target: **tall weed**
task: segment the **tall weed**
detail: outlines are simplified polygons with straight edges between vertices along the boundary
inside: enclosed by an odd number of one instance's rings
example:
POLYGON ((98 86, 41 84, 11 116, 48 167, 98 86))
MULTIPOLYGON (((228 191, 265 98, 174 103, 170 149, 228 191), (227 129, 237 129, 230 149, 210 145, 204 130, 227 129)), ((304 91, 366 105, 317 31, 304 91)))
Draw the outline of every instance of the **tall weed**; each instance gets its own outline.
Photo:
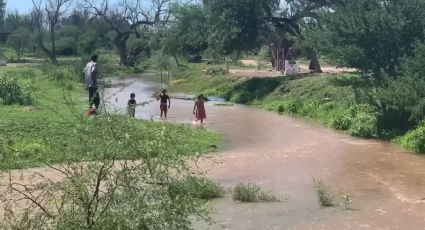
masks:
POLYGON ((0 74, 0 99, 4 105, 10 105, 14 104, 27 105, 32 105, 32 97, 29 91, 29 85, 25 84, 21 82, 12 74, 1 71, 0 74))

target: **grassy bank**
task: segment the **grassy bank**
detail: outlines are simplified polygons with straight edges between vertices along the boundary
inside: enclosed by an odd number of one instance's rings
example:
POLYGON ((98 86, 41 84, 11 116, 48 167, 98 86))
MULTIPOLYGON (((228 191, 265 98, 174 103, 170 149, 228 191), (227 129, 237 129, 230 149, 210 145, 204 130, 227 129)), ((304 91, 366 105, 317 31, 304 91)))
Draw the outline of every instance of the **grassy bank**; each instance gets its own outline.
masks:
POLYGON ((117 139, 115 149, 119 153, 113 158, 120 159, 139 159, 145 157, 146 153, 155 154, 169 152, 176 155, 192 155, 203 154, 212 150, 219 141, 218 135, 198 129, 192 129, 185 126, 179 126, 134 120, 112 115, 105 115, 94 118, 83 117, 83 113, 87 106, 86 93, 71 68, 63 67, 52 69, 52 67, 41 66, 37 67, 4 68, 0 70, 0 85, 2 92, 8 92, 0 97, 0 136, 1 154, 0 169, 15 168, 25 168, 54 163, 95 160, 109 153, 99 153, 95 148, 107 144, 107 137, 117 139), (146 152, 132 152, 128 143, 145 146, 146 152), (92 146, 84 151, 80 151, 81 146, 92 146), (158 138, 164 141, 158 146, 158 138), (118 150, 121 145, 123 151, 118 150))
POLYGON ((346 131, 350 135, 369 138, 376 138, 395 141, 403 146, 418 152, 425 152, 425 141, 417 137, 423 128, 418 127, 410 118, 411 114, 406 112, 406 108, 399 106, 394 106, 398 93, 394 90, 388 93, 393 83, 377 84, 375 79, 352 74, 326 75, 302 77, 259 78, 247 79, 241 79, 229 78, 222 74, 212 76, 206 74, 208 68, 217 68, 206 64, 197 64, 185 69, 181 69, 171 83, 173 90, 195 94, 202 93, 208 96, 219 96, 233 102, 251 105, 270 111, 295 115, 318 120, 326 126, 334 129, 346 131))

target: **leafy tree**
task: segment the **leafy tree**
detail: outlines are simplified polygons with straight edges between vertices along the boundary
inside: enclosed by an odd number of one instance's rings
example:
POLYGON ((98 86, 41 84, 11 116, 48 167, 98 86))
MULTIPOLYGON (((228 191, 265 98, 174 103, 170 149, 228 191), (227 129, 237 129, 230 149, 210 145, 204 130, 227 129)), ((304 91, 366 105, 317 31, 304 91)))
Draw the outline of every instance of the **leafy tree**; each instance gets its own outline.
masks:
POLYGON ((375 0, 353 0, 337 7, 323 16, 322 19, 323 26, 320 30, 316 30, 317 33, 327 33, 326 38, 325 45, 323 49, 337 64, 354 67, 364 71, 378 74, 383 71, 390 75, 395 75, 398 67, 403 56, 411 56, 414 49, 414 43, 417 41, 424 41, 425 35, 424 30, 419 28, 425 28, 425 2, 421 0, 391 0, 387 1, 375 0))
POLYGON ((64 37, 60 37, 57 41, 57 54, 62 55, 68 56, 77 54, 77 42, 76 38, 72 37, 68 37, 62 36, 64 37))
POLYGON ((289 48, 291 43, 297 40, 306 48, 310 61, 311 59, 310 68, 315 72, 322 72, 318 58, 317 51, 317 41, 313 39, 306 39, 305 29, 307 25, 316 25, 321 21, 319 21, 321 13, 342 3, 345 0, 288 0, 284 1, 272 1, 270 4, 266 5, 266 11, 269 22, 273 24, 275 28, 275 33, 280 34, 280 36, 276 36, 271 42, 272 46, 271 48, 274 59, 276 59, 276 50, 284 47, 285 53, 289 48))
MULTIPOLYGON (((252 0, 234 1, 227 1, 221 0, 217 1, 209 0, 203 0, 208 13, 210 27, 213 28, 209 32, 209 48, 224 55, 228 55, 254 49, 264 44, 270 44, 270 49, 272 53, 272 64, 276 63, 277 55, 277 50, 284 48, 286 52, 295 40, 304 40, 303 31, 303 26, 306 22, 313 23, 317 23, 320 12, 340 2, 342 0, 288 0, 284 1, 274 0, 264 0, 256 1, 252 0)), ((321 72, 320 64, 318 60, 317 53, 311 44, 304 42, 311 58, 313 66, 314 72, 321 72)))
POLYGON ((6 4, 5 0, 0 0, 0 32, 3 31, 4 31, 4 27, 5 11, 6 4))
POLYGON ((19 61, 24 50, 24 49, 29 47, 31 40, 31 34, 29 30, 25 28, 19 28, 10 34, 8 38, 7 44, 14 48, 16 52, 19 61))
POLYGON ((208 24, 210 28, 208 41, 209 49, 215 53, 223 55, 229 55, 236 54, 237 57, 242 51, 251 50, 260 47, 262 44, 262 36, 268 29, 267 22, 265 19, 265 12, 264 10, 270 1, 268 0, 203 0, 208 17, 208 24))
POLYGON ((262 46, 258 53, 257 60, 258 65, 257 68, 259 70, 264 67, 267 63, 270 63, 271 57, 271 52, 269 46, 262 46))
POLYGON ((202 5, 196 4, 179 5, 177 4, 172 6, 170 11, 173 18, 173 20, 170 25, 161 31, 161 45, 164 51, 168 55, 173 56, 178 64, 177 55, 199 55, 208 48, 207 38, 208 40, 208 30, 207 19, 202 5))

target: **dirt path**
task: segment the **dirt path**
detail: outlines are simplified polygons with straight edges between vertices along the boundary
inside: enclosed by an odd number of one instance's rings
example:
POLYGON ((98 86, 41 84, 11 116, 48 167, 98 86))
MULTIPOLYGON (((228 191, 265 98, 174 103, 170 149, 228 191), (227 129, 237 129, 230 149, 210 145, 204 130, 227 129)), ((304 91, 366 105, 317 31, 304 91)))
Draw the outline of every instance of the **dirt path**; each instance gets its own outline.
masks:
MULTIPOLYGON (((229 77, 242 78, 268 77, 279 77, 283 75, 280 71, 271 70, 271 65, 269 70, 258 70, 251 68, 257 66, 258 62, 255 60, 247 59, 245 60, 241 60, 241 63, 246 66, 250 66, 250 68, 242 69, 230 69, 228 75, 229 77)), ((332 66, 321 66, 323 73, 319 74, 311 74, 314 75, 331 75, 343 73, 351 73, 356 72, 356 69, 350 68, 340 68, 332 66)), ((300 74, 305 75, 310 73, 308 65, 304 64, 299 64, 300 74)))
MULTIPOLYGON (((216 162, 208 161, 202 162, 201 166, 207 172, 207 176, 230 188, 241 182, 253 182, 265 189, 271 189, 282 198, 283 202, 243 204, 233 202, 230 197, 213 201, 215 224, 211 226, 196 224, 195 229, 229 229, 233 230, 292 229, 423 229, 425 222, 425 167, 425 158, 408 153, 388 143, 358 139, 324 128, 317 124, 244 106, 220 107, 207 102, 208 128, 223 134, 227 148, 215 157, 216 162), (322 208, 318 205, 312 177, 323 180, 333 188, 338 196, 350 193, 353 200, 352 210, 346 210, 342 207, 322 208)), ((151 100, 152 91, 159 85, 141 79, 115 96, 118 101, 113 103, 118 112, 124 108, 130 92, 134 92, 139 102, 151 100)), ((170 121, 188 123, 192 122, 193 101, 173 100, 170 112, 170 121)), ((159 105, 155 102, 137 110, 136 118, 156 119, 159 105)), ((107 89, 107 94, 113 94, 121 85, 133 80, 129 79, 116 82, 117 88, 107 89)), ((19 178, 21 173, 15 172, 14 177, 19 178)), ((24 175, 31 174, 27 170, 24 175)))

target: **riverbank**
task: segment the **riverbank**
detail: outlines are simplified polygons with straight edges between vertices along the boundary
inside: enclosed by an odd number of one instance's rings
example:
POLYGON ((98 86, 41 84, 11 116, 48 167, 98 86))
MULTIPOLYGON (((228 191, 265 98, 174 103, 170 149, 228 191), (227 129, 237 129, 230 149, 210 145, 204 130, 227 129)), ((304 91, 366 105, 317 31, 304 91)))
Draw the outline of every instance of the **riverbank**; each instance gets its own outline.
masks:
POLYGON ((280 77, 234 78, 220 72, 214 75, 207 75, 208 69, 218 68, 202 63, 200 64, 189 64, 187 68, 180 68, 175 77, 171 82, 172 91, 195 94, 203 93, 208 96, 222 97, 232 102, 255 106, 262 109, 317 120, 327 127, 344 131, 353 136, 386 140, 395 142, 409 149, 419 152, 425 152, 425 140, 418 138, 424 129, 411 121, 411 114, 407 113, 407 108, 400 106, 391 106, 396 97, 386 92, 388 86, 377 84, 372 77, 364 77, 354 74, 310 75, 304 75, 297 77, 280 77))
MULTIPOLYGON (((182 155, 200 155, 213 151, 220 141, 219 135, 200 129, 194 129, 184 126, 130 119, 123 116, 108 115, 95 118, 84 117, 83 114, 87 107, 86 93, 83 86, 70 68, 63 66, 55 68, 48 66, 41 66, 37 67, 11 67, 3 68, 0 72, 0 87, 2 92, 7 92, 0 100, 0 111, 2 115, 0 119, 0 143, 3 150, 1 157, 0 170, 25 168, 43 166, 47 164, 67 163, 75 161, 90 161, 102 156, 92 155, 92 151, 76 154, 63 154, 63 152, 74 149, 78 149, 81 144, 80 131, 86 134, 97 131, 87 138, 98 139, 96 145, 103 145, 102 133, 107 131, 101 124, 105 118, 112 119, 116 122, 115 129, 117 135, 134 136, 140 145, 149 145, 164 133, 173 137, 173 145, 165 147, 175 150, 174 145, 179 146, 177 154, 182 155), (62 147, 57 149, 59 142, 62 147)), ((123 151, 116 159, 137 159, 137 156, 132 153, 123 151)))

